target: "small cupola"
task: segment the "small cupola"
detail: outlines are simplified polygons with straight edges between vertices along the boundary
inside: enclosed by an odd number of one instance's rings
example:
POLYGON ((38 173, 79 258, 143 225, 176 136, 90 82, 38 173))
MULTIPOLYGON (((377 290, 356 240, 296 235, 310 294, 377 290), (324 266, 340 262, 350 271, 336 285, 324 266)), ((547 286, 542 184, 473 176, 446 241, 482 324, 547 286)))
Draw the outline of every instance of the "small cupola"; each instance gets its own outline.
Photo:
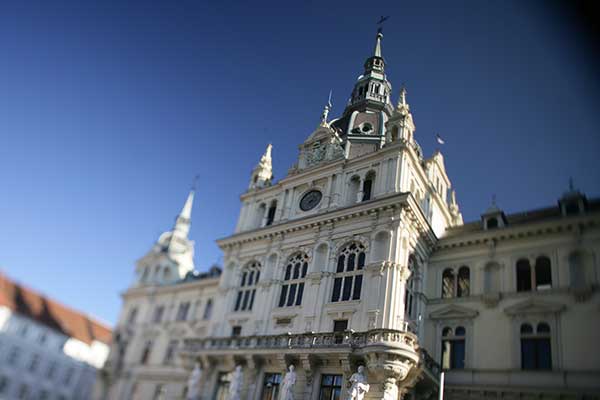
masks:
POLYGON ((585 195, 578 190, 574 188, 573 179, 569 179, 569 189, 563 193, 562 197, 558 200, 560 211, 563 216, 573 216, 582 214, 586 211, 587 207, 587 199, 585 195))
POLYGON ((485 213, 481 215, 482 225, 483 230, 488 230, 507 227, 508 223, 504 212, 497 206, 495 196, 492 197, 492 203, 485 213))

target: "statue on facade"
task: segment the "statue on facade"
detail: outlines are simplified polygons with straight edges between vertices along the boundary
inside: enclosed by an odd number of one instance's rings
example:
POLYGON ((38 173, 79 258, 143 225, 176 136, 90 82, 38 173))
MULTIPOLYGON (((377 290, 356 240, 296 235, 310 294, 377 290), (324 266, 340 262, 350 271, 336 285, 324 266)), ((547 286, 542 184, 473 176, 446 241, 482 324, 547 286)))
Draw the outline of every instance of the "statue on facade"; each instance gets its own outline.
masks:
POLYGON ((228 400, 240 400, 240 394, 243 383, 243 375, 242 368, 239 364, 231 374, 229 389, 228 394, 228 400))
POLYGON ((351 386, 348 392, 348 400, 363 400, 364 396, 369 390, 370 386, 367 382, 366 378, 364 374, 364 366, 358 366, 357 372, 352 375, 349 380, 351 386))
POLYGON ((197 362, 188 380, 188 390, 186 400, 198 400, 200 395, 200 380, 202 376, 202 370, 197 362))
POLYGON ((387 379, 384 383, 384 393, 383 400, 397 400, 399 395, 398 385, 396 384, 396 380, 394 379, 387 379))
POLYGON ((291 363, 288 368, 288 372, 286 373, 282 383, 280 397, 279 395, 279 400, 294 400, 293 391, 294 386, 296 382, 296 377, 295 366, 291 363))

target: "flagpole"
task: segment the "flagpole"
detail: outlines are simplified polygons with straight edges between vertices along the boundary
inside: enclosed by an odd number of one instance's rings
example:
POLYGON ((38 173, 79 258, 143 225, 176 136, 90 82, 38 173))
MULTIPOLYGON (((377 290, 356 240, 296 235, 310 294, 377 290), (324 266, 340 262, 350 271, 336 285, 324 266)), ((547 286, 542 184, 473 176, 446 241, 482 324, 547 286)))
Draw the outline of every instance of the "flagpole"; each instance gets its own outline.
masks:
POLYGON ((444 372, 442 372, 441 371, 440 376, 439 395, 438 400, 443 400, 444 394, 444 372))

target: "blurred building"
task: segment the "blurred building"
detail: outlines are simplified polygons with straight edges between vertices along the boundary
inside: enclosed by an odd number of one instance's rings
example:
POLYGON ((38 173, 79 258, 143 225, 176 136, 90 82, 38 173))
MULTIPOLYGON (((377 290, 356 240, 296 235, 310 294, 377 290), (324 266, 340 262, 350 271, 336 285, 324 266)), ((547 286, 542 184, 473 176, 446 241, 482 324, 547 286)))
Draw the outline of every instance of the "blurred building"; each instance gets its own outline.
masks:
POLYGON ((91 399, 98 370, 103 367, 109 352, 109 345, 111 338, 111 329, 81 313, 67 307, 13 281, 0 273, 0 399, 5 400, 80 400, 91 399))
POLYGON ((234 234, 217 241, 224 254, 222 275, 216 271, 200 276, 193 272, 193 243, 188 240, 193 192, 177 219, 174 229, 163 234, 148 254, 137 263, 135 280, 123 296, 123 306, 105 375, 106 397, 112 400, 139 399, 276 399, 288 365, 296 365, 294 399, 335 400, 348 398, 349 379, 362 364, 369 389, 364 399, 437 399, 442 369, 446 371, 445 399, 600 399, 600 352, 596 351, 600 324, 599 265, 600 237, 600 204, 571 187, 552 207, 508 215, 494 202, 478 221, 464 224, 440 150, 426 159, 415 137, 415 125, 404 87, 395 106, 392 102, 381 45, 383 34, 377 33, 373 54, 367 58, 342 115, 330 120, 331 103, 326 104, 318 126, 299 147, 299 158, 281 181, 273 182, 270 144, 252 172, 247 191, 241 195, 241 211, 234 234))

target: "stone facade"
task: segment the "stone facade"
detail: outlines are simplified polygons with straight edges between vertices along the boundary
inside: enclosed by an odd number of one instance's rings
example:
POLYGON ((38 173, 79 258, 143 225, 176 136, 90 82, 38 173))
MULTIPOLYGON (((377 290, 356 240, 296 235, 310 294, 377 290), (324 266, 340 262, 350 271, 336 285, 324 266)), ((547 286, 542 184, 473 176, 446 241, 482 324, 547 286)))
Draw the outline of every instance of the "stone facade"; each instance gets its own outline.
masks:
MULTIPOLYGON (((241 212, 233 235, 216 241, 223 252, 223 272, 200 277, 190 273, 179 280, 160 280, 163 266, 192 272, 193 264, 182 267, 160 243, 138 265, 138 277, 126 294, 111 362, 105 371, 106 395, 111 399, 186 399, 188 377, 196 365, 192 386, 200 388, 200 399, 275 399, 287 367, 294 364, 296 377, 292 392, 295 399, 328 400, 348 398, 349 379, 362 364, 369 389, 364 399, 431 399, 438 395, 441 366, 447 370, 446 398, 599 398, 600 359, 592 353, 599 311, 597 255, 600 243, 598 203, 573 190, 563 196, 557 207, 507 217, 495 204, 475 223, 464 224, 440 151, 425 159, 414 135, 415 127, 404 87, 396 107, 391 102, 391 83, 387 80, 381 46, 383 34, 377 33, 374 55, 367 59, 342 116, 328 121, 331 104, 327 104, 317 128, 300 147, 299 160, 279 182, 272 182, 271 144, 252 173, 248 191, 241 196, 241 212), (529 281, 525 278, 523 258, 529 262, 529 281)), ((186 243, 188 226, 180 240, 186 243)))

